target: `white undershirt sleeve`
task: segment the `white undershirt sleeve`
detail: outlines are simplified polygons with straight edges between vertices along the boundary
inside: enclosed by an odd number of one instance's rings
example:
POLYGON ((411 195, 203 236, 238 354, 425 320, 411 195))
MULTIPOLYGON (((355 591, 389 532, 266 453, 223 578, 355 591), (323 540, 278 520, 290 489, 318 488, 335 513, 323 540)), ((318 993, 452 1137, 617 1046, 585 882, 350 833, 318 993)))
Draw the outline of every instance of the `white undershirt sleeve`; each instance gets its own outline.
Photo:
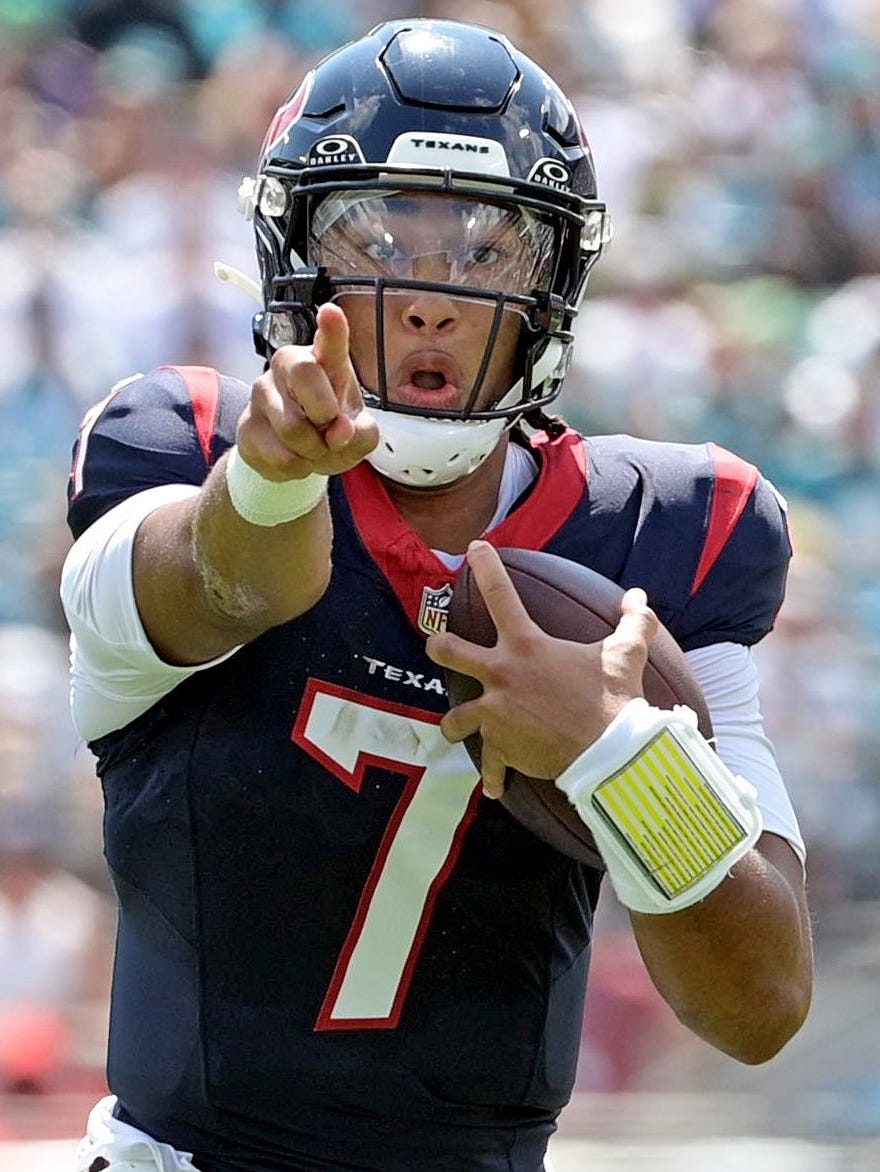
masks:
POLYGON ((187 499, 200 491, 196 486, 175 484, 152 488, 128 498, 101 517, 80 536, 69 552, 62 571, 61 597, 71 634, 71 706, 75 729, 87 742, 128 724, 188 677, 231 656, 237 648, 201 665, 178 666, 166 663, 156 654, 143 627, 136 604, 132 574, 132 558, 135 535, 144 518, 163 505, 187 499))
POLYGON ((732 643, 720 643, 687 652, 686 657, 698 680, 710 711, 717 751, 728 767, 756 787, 765 830, 786 839, 804 864, 806 851, 793 807, 778 767, 772 745, 766 735, 759 703, 757 671, 750 648, 732 643))

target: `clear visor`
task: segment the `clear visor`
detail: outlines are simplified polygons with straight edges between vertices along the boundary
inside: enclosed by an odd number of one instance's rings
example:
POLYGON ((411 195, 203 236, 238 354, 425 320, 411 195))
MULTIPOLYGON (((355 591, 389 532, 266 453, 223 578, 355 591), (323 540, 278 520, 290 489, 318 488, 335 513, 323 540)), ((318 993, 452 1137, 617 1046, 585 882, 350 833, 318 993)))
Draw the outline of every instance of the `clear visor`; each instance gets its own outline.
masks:
POLYGON ((548 291, 552 280, 555 237, 553 225, 536 213, 513 204, 495 204, 475 199, 444 194, 364 191, 333 194, 322 201, 313 214, 308 233, 308 263, 325 267, 332 278, 359 277, 422 281, 527 296, 548 291))

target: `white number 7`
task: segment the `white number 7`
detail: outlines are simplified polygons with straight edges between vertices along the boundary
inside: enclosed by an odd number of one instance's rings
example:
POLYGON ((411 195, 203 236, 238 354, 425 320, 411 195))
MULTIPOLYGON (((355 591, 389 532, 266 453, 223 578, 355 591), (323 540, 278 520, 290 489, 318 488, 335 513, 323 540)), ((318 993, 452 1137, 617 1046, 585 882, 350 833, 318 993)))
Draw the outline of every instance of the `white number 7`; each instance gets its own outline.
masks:
POLYGON ((316 1030, 396 1028, 438 894, 452 870, 466 830, 475 815, 480 796, 479 775, 463 746, 446 743, 439 729, 439 715, 372 698, 313 678, 308 682, 291 739, 358 794, 367 768, 372 765, 406 775, 407 783, 391 815, 316 1023, 316 1030))

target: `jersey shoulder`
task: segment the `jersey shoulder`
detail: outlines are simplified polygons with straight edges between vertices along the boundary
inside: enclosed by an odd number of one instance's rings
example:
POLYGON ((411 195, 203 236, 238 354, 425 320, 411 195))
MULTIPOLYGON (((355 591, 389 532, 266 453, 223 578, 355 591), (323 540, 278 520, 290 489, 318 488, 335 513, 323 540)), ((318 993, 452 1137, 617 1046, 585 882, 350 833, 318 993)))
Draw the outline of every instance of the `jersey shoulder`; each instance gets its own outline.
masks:
POLYGON ((165 366, 121 381, 85 414, 74 449, 68 489, 68 523, 75 539, 99 517, 126 498, 148 488, 175 483, 200 485, 219 456, 234 442, 237 422, 250 394, 248 386, 209 367, 165 366))
POLYGON ((633 519, 632 543, 627 560, 627 583, 654 582, 665 621, 678 628, 679 641, 689 648, 727 639, 748 645, 760 639, 772 626, 782 601, 791 548, 785 503, 757 466, 715 443, 685 444, 642 440, 627 436, 609 436, 588 440, 590 493, 598 509, 619 513, 628 508, 633 519))

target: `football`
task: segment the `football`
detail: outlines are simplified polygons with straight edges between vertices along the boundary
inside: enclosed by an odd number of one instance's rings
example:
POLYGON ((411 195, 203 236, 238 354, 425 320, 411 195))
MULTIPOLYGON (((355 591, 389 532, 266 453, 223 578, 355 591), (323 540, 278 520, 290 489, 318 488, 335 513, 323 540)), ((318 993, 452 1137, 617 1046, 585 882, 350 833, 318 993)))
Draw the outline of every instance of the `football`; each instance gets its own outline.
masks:
MULTIPOLYGON (((518 549, 497 550, 530 617, 549 635, 582 643, 600 641, 617 626, 623 589, 616 583, 589 569, 552 554, 518 549)), ((549 780, 530 777, 508 768, 504 796, 500 800, 509 813, 545 843, 580 862, 597 868, 603 865, 590 832, 564 794, 549 780)), ((659 708, 669 708, 679 703, 688 705, 697 714, 700 731, 709 739, 712 735, 711 719, 701 689, 683 653, 673 636, 661 625, 650 651, 643 679, 645 699, 659 708)), ((484 647, 495 644, 495 628, 467 562, 458 577, 449 606, 447 630, 484 647)), ((451 707, 479 696, 480 684, 471 677, 447 669, 446 676, 451 707)), ((480 768, 481 742, 477 733, 464 741, 474 763, 480 768)))

